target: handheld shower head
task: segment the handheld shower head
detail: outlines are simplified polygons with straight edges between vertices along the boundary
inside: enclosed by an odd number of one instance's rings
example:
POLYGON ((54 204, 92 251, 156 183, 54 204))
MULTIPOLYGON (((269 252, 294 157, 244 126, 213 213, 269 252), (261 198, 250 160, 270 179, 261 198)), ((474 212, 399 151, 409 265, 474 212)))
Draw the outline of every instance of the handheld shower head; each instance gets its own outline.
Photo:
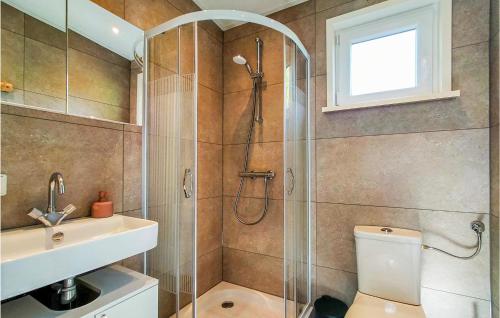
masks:
POLYGON ((233 59, 234 63, 238 64, 243 65, 247 64, 247 60, 241 55, 237 54, 239 55, 234 56, 233 59))
POLYGON ((246 68, 249 74, 252 75, 253 73, 253 71, 251 67, 248 63, 246 59, 246 58, 239 54, 233 57, 233 62, 240 65, 244 65, 246 68))

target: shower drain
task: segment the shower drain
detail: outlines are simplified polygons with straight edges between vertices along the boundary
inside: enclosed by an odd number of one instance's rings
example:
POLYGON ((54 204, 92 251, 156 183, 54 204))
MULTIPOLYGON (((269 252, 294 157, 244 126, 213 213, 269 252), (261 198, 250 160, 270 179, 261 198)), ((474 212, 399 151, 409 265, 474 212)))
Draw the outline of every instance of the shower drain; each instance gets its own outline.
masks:
POLYGON ((232 301, 225 301, 223 302, 222 302, 221 306, 222 308, 227 309, 232 308, 234 306, 234 302, 232 301))

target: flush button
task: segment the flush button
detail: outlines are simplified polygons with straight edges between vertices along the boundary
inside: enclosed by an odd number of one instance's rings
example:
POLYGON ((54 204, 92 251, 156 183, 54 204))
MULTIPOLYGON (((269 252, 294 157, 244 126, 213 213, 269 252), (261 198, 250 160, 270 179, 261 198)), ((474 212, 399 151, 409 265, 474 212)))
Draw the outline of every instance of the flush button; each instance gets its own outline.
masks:
POLYGON ((383 228, 382 228, 379 230, 387 234, 391 233, 394 231, 390 228, 385 227, 383 228))

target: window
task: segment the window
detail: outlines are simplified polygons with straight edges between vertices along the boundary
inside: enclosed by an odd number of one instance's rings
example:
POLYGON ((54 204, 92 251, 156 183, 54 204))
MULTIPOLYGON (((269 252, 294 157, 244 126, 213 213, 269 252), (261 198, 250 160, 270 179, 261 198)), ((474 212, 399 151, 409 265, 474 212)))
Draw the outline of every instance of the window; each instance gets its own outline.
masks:
POLYGON ((383 3, 327 20, 327 57, 328 105, 322 109, 328 111, 366 107, 370 107, 433 99, 449 98, 458 96, 459 92, 451 92, 451 0, 390 0, 383 3))

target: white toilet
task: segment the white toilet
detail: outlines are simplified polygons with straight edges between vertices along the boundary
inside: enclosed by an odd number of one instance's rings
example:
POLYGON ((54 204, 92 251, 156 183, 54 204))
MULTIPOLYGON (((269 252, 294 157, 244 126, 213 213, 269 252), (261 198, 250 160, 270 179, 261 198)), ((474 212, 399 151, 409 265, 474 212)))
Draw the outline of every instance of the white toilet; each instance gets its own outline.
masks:
POLYGON ((356 245, 358 276, 358 290, 353 303, 346 314, 346 318, 426 318, 420 303, 421 241, 421 232, 395 228, 386 228, 374 226, 356 226, 354 230, 356 245))

